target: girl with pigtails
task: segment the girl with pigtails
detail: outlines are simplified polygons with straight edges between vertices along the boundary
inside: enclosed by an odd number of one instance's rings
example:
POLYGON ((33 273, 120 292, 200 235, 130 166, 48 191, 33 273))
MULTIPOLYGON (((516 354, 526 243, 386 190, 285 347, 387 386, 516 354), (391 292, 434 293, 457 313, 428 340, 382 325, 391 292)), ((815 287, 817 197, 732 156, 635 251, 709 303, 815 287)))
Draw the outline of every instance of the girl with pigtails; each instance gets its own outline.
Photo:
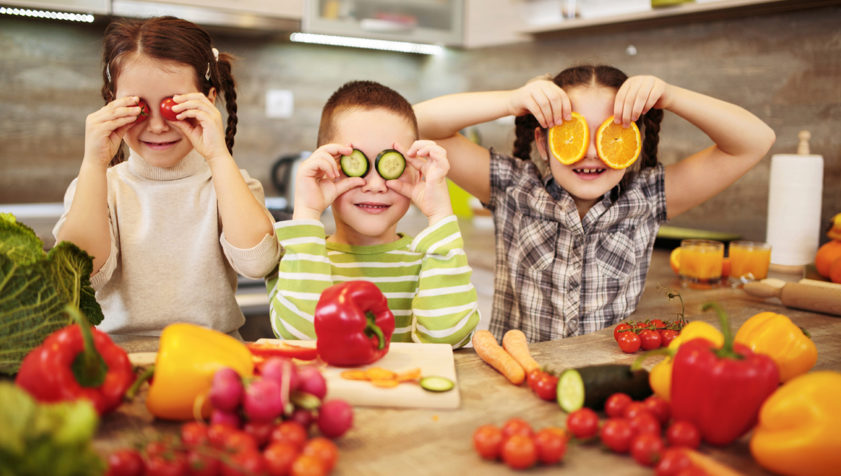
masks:
POLYGON ((635 311, 644 286, 656 234, 661 224, 718 194, 752 168, 769 151, 776 135, 763 121, 741 107, 667 83, 655 76, 628 76, 612 66, 581 65, 569 68, 552 78, 534 80, 515 90, 464 93, 442 96, 415 105, 421 138, 434 140, 446 149, 451 162, 448 177, 481 201, 494 214, 496 263, 494 298, 490 329, 499 340, 508 329, 521 329, 532 342, 586 334, 616 324, 635 311), (657 158, 660 124, 665 110, 676 114, 706 134, 714 144, 665 167, 657 158), (641 134, 641 154, 629 167, 617 167, 611 157, 603 157, 597 149, 597 130, 611 122, 628 128, 633 121, 641 134), (464 128, 510 115, 517 116, 513 156, 472 143, 458 132, 464 128), (573 119, 573 112, 583 117, 590 136, 584 152, 572 162, 556 160, 548 141, 549 129, 573 119))
POLYGON ((208 33, 198 25, 172 17, 159 17, 141 20, 118 20, 108 26, 104 37, 102 94, 106 105, 86 117, 84 154, 78 177, 69 186, 65 196, 65 211, 53 230, 57 240, 73 242, 93 257, 92 283, 105 317, 98 328, 113 335, 158 335, 165 325, 175 322, 190 322, 234 335, 245 320, 235 298, 237 274, 260 279, 277 266, 279 251, 273 231, 273 220, 265 207, 262 185, 237 166, 232 155, 237 122, 236 91, 231 66, 232 57, 215 49, 208 33), (227 114, 226 128, 214 102, 223 96, 227 114))

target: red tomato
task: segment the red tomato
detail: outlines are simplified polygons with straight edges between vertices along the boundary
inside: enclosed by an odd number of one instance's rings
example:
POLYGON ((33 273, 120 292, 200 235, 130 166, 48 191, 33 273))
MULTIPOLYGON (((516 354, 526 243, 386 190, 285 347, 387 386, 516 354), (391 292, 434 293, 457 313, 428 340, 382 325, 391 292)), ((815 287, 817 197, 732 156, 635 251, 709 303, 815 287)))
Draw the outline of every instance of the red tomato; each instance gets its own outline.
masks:
POLYGON ((308 439, 308 433, 303 425, 295 421, 289 420, 282 422, 275 426, 270 435, 270 443, 276 443, 280 442, 285 443, 289 443, 299 448, 303 448, 308 439))
POLYGON ((160 110, 162 117, 168 121, 177 121, 177 113, 172 110, 172 107, 177 104, 172 97, 168 97, 161 101, 160 106, 160 110))
POLYGON ((483 459, 490 460, 494 460, 498 459, 503 439, 503 434, 501 428, 489 424, 478 427, 473 434, 473 444, 475 449, 483 459))
POLYGON ((664 445, 662 440, 658 434, 648 433, 644 433, 634 437, 632 441, 630 450, 633 458, 639 463, 646 466, 654 466, 659 460, 664 449, 664 445))
POLYGON ((266 464, 262 453, 256 450, 242 450, 231 455, 226 459, 226 463, 222 465, 221 475, 225 476, 258 476, 266 474, 266 464))
POLYGON ((275 424, 270 421, 248 421, 243 426, 243 431, 252 436, 257 444, 258 448, 263 448, 268 443, 275 428, 275 424))
POLYGON ((627 323, 621 323, 616 326, 613 333, 615 340, 619 341, 618 340, 620 335, 625 334, 629 332, 633 333, 633 328, 631 324, 627 323))
POLYGON ((679 335, 678 331, 671 329, 665 329, 660 331, 661 339, 661 347, 668 347, 672 340, 673 340, 679 335))
POLYGON ((184 445, 189 448, 192 448, 208 444, 209 442, 209 435, 208 437, 209 430, 207 425, 201 422, 196 421, 193 421, 182 424, 181 428, 181 439, 184 445))
POLYGON ((310 456, 315 458, 320 461, 326 472, 330 472, 333 468, 338 458, 338 449, 333 441, 324 437, 315 437, 307 442, 304 447, 301 454, 304 456, 310 456))
POLYGON ((681 473, 681 471, 692 466, 689 456, 682 450, 675 448, 666 448, 663 452, 659 461, 655 469, 656 476, 675 476, 681 473))
POLYGON ((660 434, 661 427, 656 417, 647 412, 637 414, 632 417, 628 418, 628 420, 634 432, 634 435, 638 435, 646 433, 660 434))
POLYGON ((205 451, 193 449, 189 451, 187 455, 187 463, 190 476, 215 476, 219 474, 221 468, 221 464, 219 460, 209 454, 205 451))
POLYGON ((529 373, 529 385, 535 393, 540 398, 547 401, 555 401, 557 396, 557 389, 558 377, 538 369, 529 373))
POLYGON ((633 332, 623 332, 617 339, 620 349, 625 353, 633 353, 639 350, 641 345, 641 341, 640 336, 633 332))
POLYGON ((700 444, 701 437, 698 429, 693 423, 686 421, 675 421, 666 429, 666 438, 669 446, 678 447, 697 448, 700 444))
POLYGON ((559 428, 546 427, 540 430, 534 435, 534 442, 537 449, 538 458, 541 463, 549 465, 558 463, 562 460, 566 450, 566 437, 564 431, 559 428))
POLYGON ((661 344, 661 338, 660 333, 654 330, 644 330, 639 334, 641 341, 641 346, 643 350, 651 350, 655 349, 660 348, 661 344))
POLYGON ((254 437, 242 430, 233 430, 224 438, 223 448, 232 452, 237 453, 245 451, 258 451, 258 446, 254 437))
POLYGON ((301 454, 293 463, 291 473, 292 476, 323 476, 329 473, 329 471, 325 469, 322 462, 314 456, 301 454))
POLYGON ((153 455, 155 456, 147 456, 145 476, 182 476, 187 473, 188 469, 186 454, 179 452, 172 452, 172 453, 153 455))
POLYGON ((623 418, 611 418, 601 427, 600 436, 602 443, 616 453, 627 453, 630 448, 631 440, 633 436, 633 431, 628 420, 623 418))
POLYGON ((605 412, 608 417, 619 417, 623 416, 625 408, 633 401, 630 396, 624 393, 615 393, 606 400, 605 407, 605 412))
POLYGON ((507 439, 516 434, 527 435, 530 439, 534 433, 532 428, 529 423, 528 423, 522 419, 514 417, 504 423, 502 427, 503 439, 507 439))
POLYGON ((574 411, 569 414, 566 421, 567 430, 578 439, 586 439, 595 436, 598 432, 598 416, 594 410, 585 407, 574 411))
POLYGON ((629 419, 641 413, 651 413, 647 407, 643 402, 639 401, 632 401, 626 406, 624 411, 622 417, 629 419))
POLYGON ((148 119, 150 113, 150 109, 148 105, 145 100, 141 99, 138 104, 136 105, 140 107, 140 111, 134 122, 136 124, 143 122, 148 119))
POLYGON ((666 328, 667 326, 665 322, 659 319, 654 319, 649 321, 651 328, 658 331, 666 328))
POLYGON ((653 395, 642 401, 651 414, 655 416, 661 425, 665 425, 670 420, 670 405, 668 401, 656 395, 653 395))
POLYGON ((226 440, 231 433, 238 431, 239 430, 228 425, 220 424, 211 424, 208 428, 208 440, 213 447, 220 449, 224 449, 226 440))
POLYGON ((537 462, 537 449, 534 441, 532 437, 524 434, 514 434, 504 441, 501 451, 503 461, 512 469, 526 469, 531 467, 537 462))
POLYGON ((285 476, 290 473, 293 463, 300 453, 300 448, 288 442, 278 442, 274 443, 270 443, 268 447, 263 451, 263 457, 265 461, 267 471, 270 476, 285 476))
POLYGON ((107 462, 107 469, 106 476, 143 476, 145 469, 145 464, 139 451, 132 449, 127 448, 120 449, 108 455, 107 462))

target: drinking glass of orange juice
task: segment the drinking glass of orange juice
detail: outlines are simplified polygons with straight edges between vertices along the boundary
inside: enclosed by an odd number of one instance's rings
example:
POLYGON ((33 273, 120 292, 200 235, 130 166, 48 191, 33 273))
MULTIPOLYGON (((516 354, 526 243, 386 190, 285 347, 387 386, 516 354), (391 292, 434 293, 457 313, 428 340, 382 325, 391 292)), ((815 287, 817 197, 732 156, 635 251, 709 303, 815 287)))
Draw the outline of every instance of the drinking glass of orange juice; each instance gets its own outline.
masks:
POLYGON ((734 241, 729 244, 729 255, 731 263, 731 278, 741 282, 764 279, 767 275, 770 262, 771 250, 771 246, 769 243, 749 241, 734 241))
POLYGON ((720 282, 724 253, 724 244, 719 241, 694 239, 681 240, 680 253, 679 273, 683 287, 703 288, 720 282))

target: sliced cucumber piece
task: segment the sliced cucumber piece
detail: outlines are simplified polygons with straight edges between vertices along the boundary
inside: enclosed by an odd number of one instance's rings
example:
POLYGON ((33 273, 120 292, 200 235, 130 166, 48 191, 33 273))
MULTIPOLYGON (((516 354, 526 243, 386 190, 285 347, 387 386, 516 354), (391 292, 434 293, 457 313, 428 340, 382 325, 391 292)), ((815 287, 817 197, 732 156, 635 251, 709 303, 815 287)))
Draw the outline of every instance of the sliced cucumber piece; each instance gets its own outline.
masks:
POLYGON ((625 393, 635 400, 642 400, 652 394, 649 382, 649 376, 646 370, 631 371, 630 365, 612 364, 602 364, 564 370, 560 376, 557 388, 557 399, 560 407, 567 413, 574 411, 582 407, 590 408, 597 411, 602 410, 607 399, 614 393, 625 393))
POLYGON ((428 391, 435 392, 445 392, 454 388, 454 382, 446 377, 436 376, 428 376, 420 379, 419 383, 422 388, 428 391))
POLYGON ((574 369, 564 371, 560 376, 557 385, 557 400, 560 406, 565 412, 569 413, 583 407, 585 395, 584 383, 579 372, 574 369))
POLYGON ((350 155, 344 155, 340 157, 340 166, 345 175, 349 177, 362 177, 366 175, 369 169, 369 161, 366 155, 360 150, 354 148, 350 155))
POLYGON ((387 149, 379 153, 375 161, 375 167, 378 173, 386 180, 391 180, 399 178, 405 169, 406 165, 406 161, 404 157, 399 151, 392 149, 387 149))

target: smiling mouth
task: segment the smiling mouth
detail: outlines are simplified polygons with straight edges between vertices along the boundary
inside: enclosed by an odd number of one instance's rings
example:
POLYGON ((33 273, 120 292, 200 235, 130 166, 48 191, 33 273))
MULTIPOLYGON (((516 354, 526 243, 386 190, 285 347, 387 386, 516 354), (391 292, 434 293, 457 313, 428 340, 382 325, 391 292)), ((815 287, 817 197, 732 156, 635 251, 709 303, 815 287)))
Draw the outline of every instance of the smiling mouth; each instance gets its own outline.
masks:
POLYGON ((603 168, 576 168, 572 170, 577 174, 588 175, 595 176, 593 175, 598 175, 604 172, 606 170, 603 168))
POLYGON ((177 140, 170 141, 158 142, 147 141, 143 141, 143 143, 151 147, 165 147, 176 143, 180 140, 175 139, 177 140))
POLYGON ((355 204, 355 206, 367 210, 382 210, 386 209, 390 207, 390 205, 377 203, 364 202, 355 204))

